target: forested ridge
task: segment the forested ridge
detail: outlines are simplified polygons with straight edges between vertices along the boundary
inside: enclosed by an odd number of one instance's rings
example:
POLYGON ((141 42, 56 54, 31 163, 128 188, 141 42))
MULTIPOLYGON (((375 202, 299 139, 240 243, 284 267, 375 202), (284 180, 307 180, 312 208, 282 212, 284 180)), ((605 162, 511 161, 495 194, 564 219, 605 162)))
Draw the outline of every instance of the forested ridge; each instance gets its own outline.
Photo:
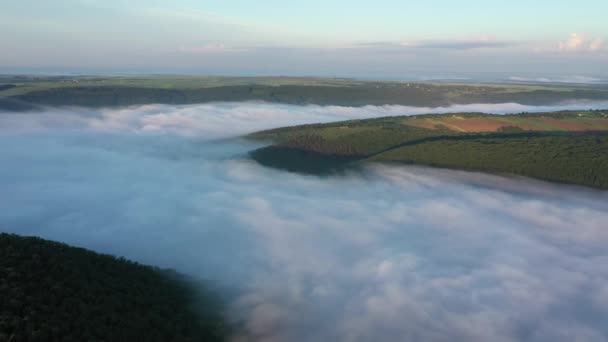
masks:
POLYGON ((417 117, 392 117, 364 120, 356 120, 326 124, 306 125, 258 132, 249 137, 256 139, 271 139, 275 144, 250 153, 254 159, 265 165, 297 172, 314 173, 329 173, 360 165, 364 161, 396 162, 468 170, 521 175, 549 181, 582 185, 608 190, 608 119, 603 111, 588 111, 583 113, 571 112, 524 114, 504 116, 470 113, 443 115, 425 115, 417 117), (468 121, 475 123, 514 122, 523 127, 544 124, 543 130, 525 130, 518 126, 503 126, 491 132, 462 132, 449 129, 443 123, 456 122, 462 125, 468 121), (439 123, 432 129, 414 126, 423 120, 439 123), (579 130, 554 130, 553 125, 579 130))
POLYGON ((176 272, 143 265, 120 258, 99 254, 83 249, 41 239, 0 233, 0 341, 189 341, 224 341, 228 331, 223 319, 219 300, 198 284, 176 272))
POLYGON ((312 104, 321 105, 360 106, 374 105, 447 106, 455 104, 516 102, 521 104, 538 105, 558 104, 566 100, 608 100, 608 89, 598 85, 579 86, 558 84, 542 85, 492 84, 461 84, 418 82, 369 81, 350 79, 282 77, 224 77, 202 76, 148 76, 126 77, 76 76, 52 76, 44 77, 17 75, 0 75, 0 110, 13 111, 35 110, 45 106, 68 106, 105 107, 139 105, 155 103, 180 105, 224 101, 256 101, 300 105, 312 104))

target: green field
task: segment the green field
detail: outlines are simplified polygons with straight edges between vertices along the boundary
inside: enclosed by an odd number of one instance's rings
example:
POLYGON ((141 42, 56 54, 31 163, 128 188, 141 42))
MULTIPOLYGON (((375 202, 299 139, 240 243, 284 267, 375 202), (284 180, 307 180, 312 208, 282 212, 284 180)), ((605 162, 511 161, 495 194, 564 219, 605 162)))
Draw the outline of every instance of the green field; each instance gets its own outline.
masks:
POLYGON ((550 181, 576 184, 599 188, 608 188, 608 111, 577 111, 550 113, 501 115, 473 113, 410 116, 348 121, 328 124, 307 125, 270 130, 252 134, 248 138, 273 141, 273 145, 252 152, 252 157, 262 164, 298 172, 315 173, 329 173, 368 161, 406 163, 468 170, 521 175, 550 181))
POLYGON ((29 238, 0 233, 0 341, 225 341, 228 334, 219 301, 211 294, 202 292, 202 286, 175 272, 142 265, 122 259, 36 238, 29 238))
POLYGON ((242 77, 186 76, 92 77, 47 76, 0 76, 0 110, 26 110, 45 105, 101 107, 122 106, 156 103, 167 104, 191 104, 222 101, 263 101, 275 103, 357 106, 374 105, 446 106, 454 104, 515 102, 533 105, 551 105, 566 100, 608 100, 608 91, 607 87, 595 86, 491 84, 460 84, 424 82, 385 82, 335 78, 280 77, 242 77))

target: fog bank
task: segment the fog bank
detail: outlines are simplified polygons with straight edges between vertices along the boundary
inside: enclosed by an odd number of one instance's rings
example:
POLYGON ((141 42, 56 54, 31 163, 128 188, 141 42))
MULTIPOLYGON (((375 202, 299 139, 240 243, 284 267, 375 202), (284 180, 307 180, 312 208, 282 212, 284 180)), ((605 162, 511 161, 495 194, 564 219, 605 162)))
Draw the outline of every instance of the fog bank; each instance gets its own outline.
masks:
MULTIPOLYGON (((257 104, 217 104, 185 107, 147 106, 117 110, 57 111, 22 114, 0 114, 0 230, 25 235, 35 235, 170 268, 210 280, 230 293, 229 314, 239 327, 235 341, 604 341, 608 340, 608 267, 608 192, 514 178, 428 168, 372 165, 360 172, 338 177, 320 178, 267 169, 245 158, 246 152, 257 146, 241 141, 209 140, 289 124, 366 117, 430 112, 428 108, 386 107, 354 108, 257 104)), ((468 106, 466 111, 511 112, 513 104, 468 106)), ((543 111, 548 109, 528 108, 514 111, 543 111)))
POLYGON ((515 103, 454 105, 447 107, 415 107, 395 105, 354 107, 308 105, 309 106, 284 105, 255 102, 217 103, 181 106, 163 105, 146 105, 119 109, 61 108, 52 108, 43 112, 21 113, 0 113, 0 132, 22 133, 49 129, 74 130, 92 130, 102 132, 173 134, 187 135, 202 138, 214 138, 235 136, 265 129, 303 124, 318 123, 389 116, 470 112, 480 112, 494 114, 501 114, 527 112, 545 112, 567 110, 608 109, 608 101, 573 101, 557 106, 532 106, 515 103))

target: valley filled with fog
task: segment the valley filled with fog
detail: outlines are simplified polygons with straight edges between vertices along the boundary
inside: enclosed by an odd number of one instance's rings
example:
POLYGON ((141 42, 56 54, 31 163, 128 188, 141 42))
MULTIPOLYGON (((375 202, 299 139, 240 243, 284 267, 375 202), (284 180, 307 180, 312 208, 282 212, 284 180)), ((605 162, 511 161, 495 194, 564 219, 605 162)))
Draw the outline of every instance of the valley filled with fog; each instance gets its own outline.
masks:
POLYGON ((608 192, 518 178, 421 167, 372 164, 341 176, 315 177, 264 168, 248 158, 248 152, 262 145, 239 138, 242 134, 280 126, 397 115, 455 112, 513 113, 573 109, 608 108, 608 103, 567 103, 559 107, 533 107, 513 103, 465 105, 442 108, 422 108, 398 106, 337 107, 276 105, 263 103, 223 103, 187 106, 150 105, 118 109, 50 108, 42 112, 0 113, 0 230, 25 235, 33 235, 180 271, 207 281, 226 295, 229 317, 239 327, 235 340, 286 341, 395 341, 400 340, 457 341, 606 341, 608 330, 603 318, 608 316, 608 192))

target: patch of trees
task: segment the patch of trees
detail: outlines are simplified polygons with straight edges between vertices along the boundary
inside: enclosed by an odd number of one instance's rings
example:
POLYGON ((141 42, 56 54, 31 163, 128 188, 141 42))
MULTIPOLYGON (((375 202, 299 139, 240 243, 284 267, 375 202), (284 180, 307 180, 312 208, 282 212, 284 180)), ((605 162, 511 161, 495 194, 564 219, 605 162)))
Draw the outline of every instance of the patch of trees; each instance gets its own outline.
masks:
POLYGON ((345 172, 347 170, 352 169, 355 165, 351 163, 358 159, 352 157, 334 154, 333 155, 323 154, 312 151, 282 146, 271 146, 262 148, 250 152, 251 157, 259 163, 266 166, 292 172, 317 175, 322 176, 345 172))
POLYGON ((8 90, 9 89, 16 88, 17 86, 13 84, 0 84, 0 91, 8 90))
POLYGON ((197 287, 187 278, 174 272, 143 265, 119 258, 36 238, 0 234, 0 341, 224 341, 228 330, 221 315, 221 306, 218 300, 208 292, 197 287))

